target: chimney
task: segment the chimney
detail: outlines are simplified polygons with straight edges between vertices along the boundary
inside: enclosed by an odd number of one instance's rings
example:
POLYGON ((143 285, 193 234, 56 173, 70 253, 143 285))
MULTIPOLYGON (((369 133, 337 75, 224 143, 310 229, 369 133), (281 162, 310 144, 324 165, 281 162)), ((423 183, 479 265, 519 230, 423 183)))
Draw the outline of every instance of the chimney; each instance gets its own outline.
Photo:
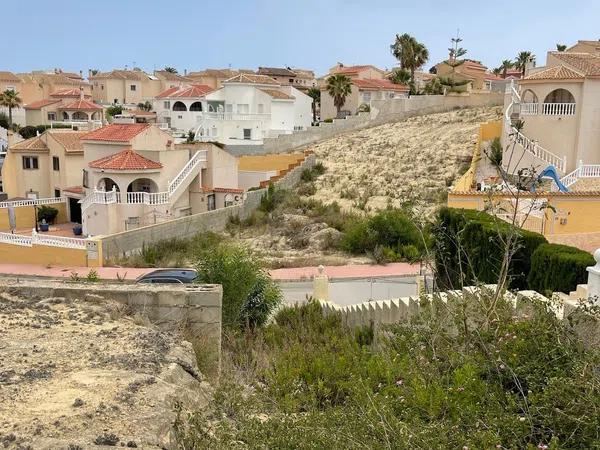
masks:
POLYGON ((83 79, 83 71, 81 70, 79 71, 80 77, 81 78, 83 79))
POLYGON ((84 93, 83 86, 81 86, 80 89, 80 100, 84 100, 84 93))
POLYGON ((187 76, 187 69, 184 69, 184 76, 187 76))
POLYGON ((92 69, 88 69, 88 79, 93 76, 92 73, 92 69))

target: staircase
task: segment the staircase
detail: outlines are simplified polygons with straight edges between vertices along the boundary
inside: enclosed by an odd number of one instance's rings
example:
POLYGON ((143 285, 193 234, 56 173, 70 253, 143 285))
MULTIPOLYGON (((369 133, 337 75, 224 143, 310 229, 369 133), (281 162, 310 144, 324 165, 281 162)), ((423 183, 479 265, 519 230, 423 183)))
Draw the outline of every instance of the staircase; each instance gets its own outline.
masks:
POLYGON ((201 168, 201 163, 206 161, 207 151, 197 151, 177 175, 169 184, 167 192, 169 199, 176 200, 181 195, 183 190, 187 187, 200 172, 201 168))
POLYGON ((600 165, 580 165, 577 169, 566 175, 560 180, 566 188, 571 187, 579 181, 587 179, 600 179, 600 165))
MULTIPOLYGON (((511 83, 507 88, 511 96, 511 102, 505 112, 505 123, 507 132, 510 140, 524 152, 530 155, 542 166, 553 165, 560 174, 565 174, 566 170, 566 157, 557 155, 546 149, 520 132, 515 126, 516 121, 520 119, 521 114, 517 109, 521 104, 521 99, 514 85, 514 83, 511 79, 511 83)), ((515 167, 515 171, 521 167, 515 167)))

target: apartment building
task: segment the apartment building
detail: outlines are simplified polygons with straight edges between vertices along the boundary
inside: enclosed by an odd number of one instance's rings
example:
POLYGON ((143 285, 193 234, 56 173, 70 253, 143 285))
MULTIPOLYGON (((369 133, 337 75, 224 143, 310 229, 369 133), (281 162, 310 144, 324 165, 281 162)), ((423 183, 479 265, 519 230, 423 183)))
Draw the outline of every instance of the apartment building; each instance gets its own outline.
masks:
POLYGON ((205 95, 206 105, 203 112, 199 114, 199 121, 196 131, 196 139, 204 141, 216 141, 231 146, 261 145, 265 138, 288 134, 310 127, 312 118, 312 98, 290 85, 283 86, 273 78, 262 75, 250 74, 240 74, 221 83, 222 87, 205 95))

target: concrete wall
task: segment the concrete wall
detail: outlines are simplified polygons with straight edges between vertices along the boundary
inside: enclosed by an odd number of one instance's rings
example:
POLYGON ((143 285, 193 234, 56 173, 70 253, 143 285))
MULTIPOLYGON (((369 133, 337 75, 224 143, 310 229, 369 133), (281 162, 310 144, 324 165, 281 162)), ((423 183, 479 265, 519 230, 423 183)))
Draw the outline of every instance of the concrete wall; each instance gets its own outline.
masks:
POLYGON ((232 147, 232 152, 237 155, 275 153, 283 153, 327 139, 348 131, 358 130, 404 119, 415 116, 449 111, 457 108, 502 105, 504 100, 504 95, 500 93, 472 93, 468 95, 453 95, 413 96, 409 98, 401 98, 371 101, 371 113, 362 113, 342 119, 334 119, 332 123, 321 123, 304 131, 295 132, 294 134, 265 139, 263 145, 252 148, 246 146, 232 147))
MULTIPOLYGON (((35 217, 34 206, 20 206, 14 208, 17 228, 18 230, 31 229, 35 228, 35 217)), ((68 221, 67 206, 65 202, 58 202, 47 205, 58 210, 58 214, 55 220, 56 223, 64 223, 68 221)), ((5 231, 10 231, 8 208, 4 207, 0 209, 0 231, 7 232, 5 231)))
POLYGON ((48 266, 66 266, 79 267, 96 266, 99 264, 88 264, 87 251, 84 249, 76 249, 33 244, 31 247, 0 242, 0 262, 14 264, 30 264, 47 267, 48 266))
POLYGON ((222 290, 221 285, 172 285, 131 284, 117 283, 112 284, 98 283, 81 283, 47 280, 1 280, 0 291, 26 298, 46 298, 59 297, 84 302, 104 298, 129 306, 133 311, 147 316, 149 320, 167 329, 186 328, 194 334, 204 338, 215 354, 220 355, 221 338, 222 290))
MULTIPOLYGON (((102 237, 102 254, 105 261, 117 259, 141 250, 144 246, 163 240, 178 238, 188 238, 204 231, 218 232, 224 230, 232 217, 238 217, 243 220, 249 217, 253 211, 257 209, 266 190, 266 188, 247 192, 243 205, 236 205, 179 218, 174 220, 102 237)), ((313 155, 309 155, 300 165, 292 170, 279 180, 274 183, 280 189, 290 189, 299 183, 302 171, 306 168, 311 167, 315 164, 317 158, 313 155)))

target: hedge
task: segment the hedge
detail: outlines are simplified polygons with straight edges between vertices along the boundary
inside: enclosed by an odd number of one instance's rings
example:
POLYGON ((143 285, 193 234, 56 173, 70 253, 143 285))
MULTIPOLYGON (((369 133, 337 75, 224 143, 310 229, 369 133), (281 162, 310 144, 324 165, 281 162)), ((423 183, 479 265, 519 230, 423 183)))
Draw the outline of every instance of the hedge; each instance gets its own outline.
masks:
MULTIPOLYGON (((435 240, 435 259, 437 271, 436 281, 443 289, 456 289, 479 282, 484 283, 497 283, 504 252, 502 242, 513 225, 480 211, 444 207, 440 210, 434 230, 435 240)), ((548 242, 541 234, 519 229, 518 248, 513 256, 509 267, 510 287, 516 289, 527 289, 527 276, 530 271, 532 254, 540 245, 548 242)))
POLYGON ((535 251, 532 256, 531 265, 531 270, 528 277, 529 288, 537 291, 543 294, 549 291, 568 293, 575 290, 578 284, 582 284, 587 282, 587 273, 586 268, 595 264, 595 260, 591 254, 573 247, 555 244, 541 244, 535 251))

